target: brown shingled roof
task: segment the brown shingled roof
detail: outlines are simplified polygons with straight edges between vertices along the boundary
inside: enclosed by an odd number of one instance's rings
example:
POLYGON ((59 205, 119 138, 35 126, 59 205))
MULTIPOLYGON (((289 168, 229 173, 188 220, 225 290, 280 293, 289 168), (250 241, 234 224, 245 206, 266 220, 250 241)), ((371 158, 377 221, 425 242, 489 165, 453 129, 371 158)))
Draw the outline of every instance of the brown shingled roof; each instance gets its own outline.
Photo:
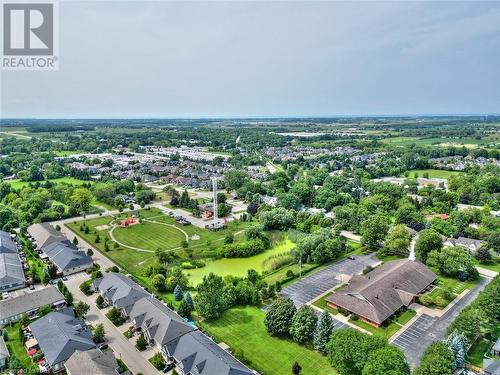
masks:
POLYGON ((403 259, 386 263, 367 274, 363 276, 354 276, 347 287, 327 298, 327 301, 378 324, 382 323, 401 308, 410 304, 412 300, 436 279, 436 275, 420 262, 403 259))

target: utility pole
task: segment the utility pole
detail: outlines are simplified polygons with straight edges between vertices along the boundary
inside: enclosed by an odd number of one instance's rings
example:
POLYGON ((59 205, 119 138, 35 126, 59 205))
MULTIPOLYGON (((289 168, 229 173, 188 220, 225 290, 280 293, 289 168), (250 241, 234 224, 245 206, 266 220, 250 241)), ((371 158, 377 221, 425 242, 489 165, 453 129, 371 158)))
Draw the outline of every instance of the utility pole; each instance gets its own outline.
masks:
POLYGON ((217 197, 217 177, 213 176, 211 179, 213 191, 213 227, 214 231, 217 228, 218 220, 217 197))

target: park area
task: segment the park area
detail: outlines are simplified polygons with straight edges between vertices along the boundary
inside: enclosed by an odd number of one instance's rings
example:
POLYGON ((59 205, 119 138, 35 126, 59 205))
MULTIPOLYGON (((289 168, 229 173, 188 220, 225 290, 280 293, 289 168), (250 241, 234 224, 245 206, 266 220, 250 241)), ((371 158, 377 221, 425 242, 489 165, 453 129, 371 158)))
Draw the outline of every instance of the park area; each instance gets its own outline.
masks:
POLYGON ((271 233, 272 247, 262 253, 246 258, 229 258, 211 259, 217 254, 217 250, 223 246, 226 235, 232 233, 236 242, 245 240, 245 229, 257 223, 236 221, 228 223, 228 228, 221 231, 212 231, 191 225, 185 226, 176 223, 174 218, 164 214, 160 209, 146 209, 138 211, 133 218, 128 214, 121 214, 114 218, 110 216, 105 216, 89 220, 84 220, 67 224, 68 228, 97 248, 105 255, 129 273, 141 280, 141 270, 155 262, 155 250, 171 251, 176 252, 183 258, 203 259, 206 266, 199 268, 186 269, 185 272, 189 277, 192 286, 199 284, 205 276, 212 272, 222 276, 232 275, 242 277, 247 274, 248 269, 254 269, 259 272, 264 271, 265 260, 286 254, 296 245, 282 232, 271 233))
POLYGON ((301 375, 329 375, 336 374, 328 362, 327 358, 311 348, 301 345, 289 340, 269 335, 264 324, 265 313, 257 307, 236 307, 227 311, 218 319, 214 321, 203 321, 199 322, 202 328, 217 340, 222 341, 230 346, 232 352, 261 374, 290 374, 293 363, 298 362, 302 368, 301 375))

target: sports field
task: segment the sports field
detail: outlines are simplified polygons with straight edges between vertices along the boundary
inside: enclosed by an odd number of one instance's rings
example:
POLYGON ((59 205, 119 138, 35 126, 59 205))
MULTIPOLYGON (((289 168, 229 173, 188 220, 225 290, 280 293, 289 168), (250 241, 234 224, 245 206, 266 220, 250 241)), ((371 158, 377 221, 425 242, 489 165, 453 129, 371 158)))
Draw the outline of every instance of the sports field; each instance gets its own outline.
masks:
POLYGON ((294 362, 298 362, 302 368, 301 375, 331 375, 336 373, 328 362, 327 357, 312 349, 289 340, 271 336, 267 331, 264 324, 265 313, 257 307, 235 307, 225 312, 222 317, 212 322, 205 321, 199 322, 202 328, 219 341, 228 344, 232 352, 262 374, 291 374, 291 369, 294 362))
MULTIPOLYGON (((81 185, 90 181, 85 181, 81 180, 71 177, 63 177, 61 178, 49 179, 48 181, 55 183, 63 183, 75 185, 81 185)), ((11 187, 15 189, 19 189, 23 187, 28 185, 30 182, 26 181, 16 180, 13 180, 9 181, 5 181, 8 182, 11 186, 11 187)), ((45 181, 39 181, 37 182, 43 183, 47 180, 43 180, 45 181)), ((35 183, 38 181, 33 181, 30 183, 35 183)))
POLYGON ((417 173, 419 178, 420 178, 424 177, 424 173, 428 173, 430 179, 431 178, 449 179, 451 176, 459 174, 461 172, 456 171, 452 171, 435 169, 421 169, 419 170, 412 170, 408 171, 409 173, 408 177, 413 178, 415 174, 416 173, 417 173))
POLYGON ((180 247, 186 237, 182 230, 174 226, 170 226, 143 221, 143 223, 138 224, 123 228, 119 227, 115 228, 112 233, 117 242, 123 245, 146 250, 155 250, 159 249, 164 250, 169 250, 175 248, 180 247))

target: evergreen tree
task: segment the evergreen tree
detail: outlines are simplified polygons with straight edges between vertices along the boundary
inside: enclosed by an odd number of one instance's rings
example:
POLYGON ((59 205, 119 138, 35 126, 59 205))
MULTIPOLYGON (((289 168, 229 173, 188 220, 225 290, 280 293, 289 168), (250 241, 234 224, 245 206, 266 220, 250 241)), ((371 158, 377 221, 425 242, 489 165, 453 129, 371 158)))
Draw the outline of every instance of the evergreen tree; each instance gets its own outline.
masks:
POLYGON ((334 326, 332 317, 325 309, 321 314, 314 334, 313 341, 314 348, 323 353, 326 353, 326 345, 329 341, 334 326))
POLYGON ((176 301, 179 301, 183 299, 183 291, 180 285, 176 285, 176 286, 173 293, 174 297, 176 301))
POLYGON ((191 296, 189 292, 188 291, 185 295, 185 300, 188 305, 192 311, 194 308, 194 304, 191 296))

